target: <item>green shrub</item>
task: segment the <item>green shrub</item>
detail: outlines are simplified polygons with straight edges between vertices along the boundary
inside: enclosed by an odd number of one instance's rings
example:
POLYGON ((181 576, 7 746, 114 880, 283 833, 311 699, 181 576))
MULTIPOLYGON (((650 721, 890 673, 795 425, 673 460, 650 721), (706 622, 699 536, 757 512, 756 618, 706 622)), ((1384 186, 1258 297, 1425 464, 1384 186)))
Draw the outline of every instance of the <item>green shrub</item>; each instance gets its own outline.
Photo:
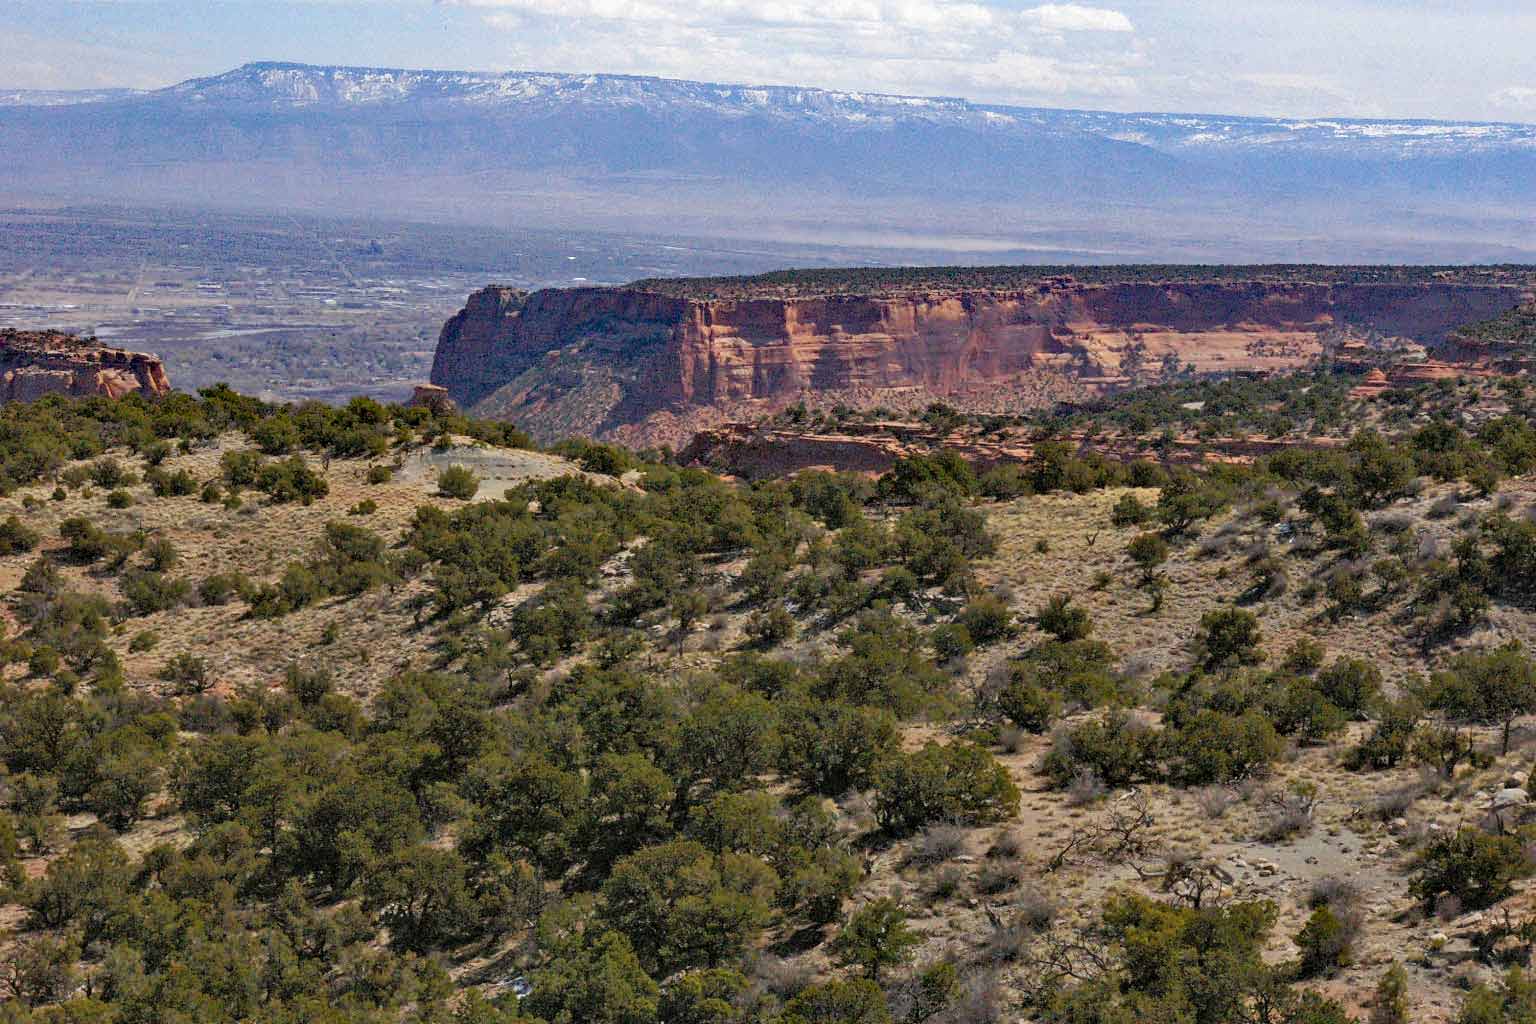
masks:
POLYGON ((1225 608, 1207 612, 1202 616, 1196 640, 1203 666, 1208 672, 1257 663, 1265 657, 1259 646, 1262 640, 1257 618, 1252 612, 1236 608, 1225 608))
POLYGON ((1284 745, 1271 722, 1259 711, 1247 711, 1240 715, 1228 715, 1208 708, 1196 712, 1177 728, 1168 730, 1165 741, 1169 778, 1182 785, 1205 785, 1237 781, 1273 762, 1283 753, 1284 745))
POLYGON ((1032 733, 1039 734, 1045 732, 1060 713, 1062 704, 1060 696, 1055 692, 1028 682, 1016 680, 1010 683, 999 696, 999 707, 1003 714, 1015 725, 1032 733))
POLYGON ((793 638, 796 627, 795 619, 781 605, 765 609, 757 609, 750 615, 745 627, 745 632, 749 640, 757 646, 768 648, 784 643, 793 638))
POLYGON ((67 541, 67 551, 70 558, 83 563, 95 562, 105 558, 112 549, 112 538, 106 531, 86 517, 72 517, 61 521, 59 529, 61 537, 67 541))
POLYGON ((206 659, 183 652, 176 655, 161 668, 160 679, 177 684, 180 692, 193 694, 205 692, 212 683, 206 659))
POLYGON ((1316 676, 1317 686, 1326 698, 1352 718, 1363 719, 1375 708, 1381 697, 1382 676, 1380 670, 1372 663, 1359 659, 1339 659, 1316 676))
POLYGON ((1326 652, 1321 644, 1308 638, 1300 638, 1288 648, 1281 666, 1283 671, 1299 675, 1310 675, 1317 671, 1323 664, 1326 652))
POLYGON ((135 503, 131 493, 122 489, 118 489, 110 492, 106 498, 106 503, 109 508, 118 509, 122 509, 130 507, 135 503))
POLYGON ((90 471, 90 478, 95 485, 104 489, 111 489, 116 488, 123 484, 126 475, 120 464, 113 458, 105 457, 92 464, 90 471))
POLYGON ((832 941, 830 948, 836 962, 843 967, 858 967, 871 982, 878 983, 886 970, 906 963, 924 938, 907 925, 907 915, 895 901, 887 897, 869 902, 854 913, 832 941))
POLYGON ((135 569, 124 573, 119 585, 124 597, 134 614, 142 616, 169 610, 178 606, 186 599, 190 591, 190 585, 184 580, 172 579, 156 571, 135 569))
POLYGON ((480 484, 478 477, 469 469, 460 465, 452 465, 444 469, 439 473, 437 482, 439 495, 466 501, 472 499, 478 491, 480 484))
POLYGON ((1313 681, 1305 678, 1297 678, 1287 682, 1269 697, 1264 705, 1276 729, 1284 735, 1293 735, 1312 742, 1321 741, 1343 729, 1348 719, 1344 711, 1329 700, 1313 681))
POLYGON ((1159 566, 1169 558, 1170 549, 1166 540, 1154 533, 1145 533, 1137 536, 1127 545, 1126 553, 1141 571, 1143 580, 1150 580, 1156 573, 1159 566))
POLYGON ((1518 717, 1536 711, 1536 666, 1516 641, 1495 649, 1463 652, 1452 659, 1447 669, 1432 675, 1426 701, 1429 706, 1443 711, 1456 720, 1499 726, 1501 730, 1501 753, 1508 753, 1512 723, 1518 717))
POLYGON ((1127 493, 1121 497, 1111 511, 1111 521, 1114 526, 1122 528, 1141 525, 1150 519, 1151 511, 1133 494, 1127 493))
POLYGON ((776 874, 757 857, 731 852, 715 854, 697 842, 678 840, 646 848, 618 861, 602 886, 603 921, 633 942, 642 964, 664 976, 682 968, 730 962, 750 948, 772 917, 770 901, 777 884, 776 874))
POLYGON ((179 552, 168 538, 162 537, 156 537, 146 543, 143 550, 152 571, 161 572, 173 567, 179 560, 179 552))
POLYGON ((892 1019, 884 993, 878 984, 866 979, 835 980, 806 987, 788 1001, 778 1024, 890 1024, 892 1019))
POLYGON ((1056 734, 1052 749, 1042 761, 1041 770, 1057 788, 1066 788, 1085 771, 1091 771, 1106 785, 1114 788, 1158 776, 1161 739, 1159 732, 1138 718, 1124 711, 1113 711, 1101 718, 1087 721, 1056 734))
POLYGON ((1020 796, 1006 769, 985 749, 968 743, 939 744, 931 742, 914 754, 893 754, 876 772, 875 814, 883 828, 896 833, 907 833, 939 821, 954 821, 977 825, 1005 820, 1017 812, 1020 796))
POLYGON ((1342 916, 1331 907, 1325 904, 1316 908, 1294 940, 1300 952, 1300 972, 1305 977, 1331 974, 1353 962, 1353 945, 1358 925, 1346 915, 1342 916))
POLYGON ((0 556, 9 556, 29 552, 35 549, 40 542, 40 533, 26 525, 16 515, 10 515, 0 525, 0 556))
POLYGON ((936 658, 942 662, 966 656, 974 649, 975 645, 967 628, 959 623, 946 623, 935 626, 929 638, 936 658))
POLYGON ((145 482, 149 484, 153 494, 158 497, 181 497, 198 493, 199 487, 197 479, 187 469, 179 469, 174 472, 168 472, 160 467, 154 467, 145 474, 145 482))
POLYGON ((1035 620, 1038 628, 1062 642, 1072 642, 1086 639, 1092 633, 1092 619, 1085 609, 1073 604, 1069 595, 1059 594, 1050 598, 1036 613, 1035 620))
POLYGON ((899 739, 895 717, 885 708, 857 707, 838 701, 802 700, 792 702, 783 707, 780 714, 780 769, 807 791, 827 795, 839 795, 849 790, 866 788, 874 782, 878 765, 898 749, 899 739))
POLYGON ((306 506, 329 493, 329 486, 324 477, 311 469, 301 456, 294 455, 285 460, 267 463, 261 467, 255 481, 257 488, 268 495, 275 504, 298 501, 306 506))
POLYGON ((1514 880, 1530 874, 1532 865, 1521 842, 1515 837, 1489 834, 1470 828, 1460 828, 1454 832, 1432 838, 1417 859, 1409 891, 1431 907, 1443 895, 1453 896, 1466 910, 1481 910, 1498 902, 1512 893, 1514 880))
POLYGON ((956 623, 965 628, 971 639, 979 646, 987 646, 1010 636, 1014 629, 1012 614, 1001 600, 991 595, 983 595, 970 602, 956 618, 956 623))
POLYGON ((1400 962, 1395 962, 1382 976, 1376 987, 1372 1003, 1371 1024, 1410 1024, 1412 1007, 1408 995, 1409 990, 1407 973, 1400 962))
POLYGON ((213 606, 224 605, 234 598, 242 595, 249 585, 249 581, 240 573, 223 573, 207 577, 198 585, 198 595, 203 604, 213 606))
POLYGON ((1357 770, 1378 770, 1394 768, 1410 755, 1416 730, 1423 716, 1423 707, 1415 697, 1408 695, 1398 701, 1388 703, 1382 708, 1378 722, 1372 732, 1347 756, 1346 764, 1357 770))
POLYGON ((249 450, 226 451, 221 457, 221 469, 224 480, 231 489, 256 485, 260 477, 262 469, 267 465, 267 459, 258 452, 249 450))
POLYGON ((994 500, 1007 501, 1032 493, 1032 486, 1023 468, 1013 463, 1000 463, 983 473, 979 480, 979 493, 994 500))

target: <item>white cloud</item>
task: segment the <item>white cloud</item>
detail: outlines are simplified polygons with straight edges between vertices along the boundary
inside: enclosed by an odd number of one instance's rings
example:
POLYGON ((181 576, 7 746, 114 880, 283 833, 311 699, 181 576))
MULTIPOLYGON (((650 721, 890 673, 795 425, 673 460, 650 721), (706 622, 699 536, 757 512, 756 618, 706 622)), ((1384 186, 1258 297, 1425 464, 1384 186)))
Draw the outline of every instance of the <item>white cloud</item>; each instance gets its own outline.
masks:
POLYGON ((0 86, 33 89, 153 88, 165 84, 163 58, 125 46, 91 44, 70 39, 54 39, 0 29, 0 65, 4 70, 0 86))
POLYGON ((1047 101, 1067 95, 1121 97, 1132 95, 1142 54, 1132 21, 1118 10, 1077 4, 1048 4, 1020 10, 975 0, 616 0, 441 0, 445 5, 481 10, 485 25, 505 32, 507 65, 557 70, 602 70, 721 80, 929 94, 943 93, 1010 102, 1047 101))
POLYGON ((1024 12, 1025 16, 1035 21, 1041 27, 1052 32, 1096 32, 1129 33, 1134 31, 1134 26, 1126 15, 1118 11, 1072 4, 1047 4, 1024 12))
POLYGON ((1536 111, 1536 87, 1522 86, 1511 86, 1498 91, 1491 97, 1491 101, 1496 107, 1527 112, 1536 111))
POLYGON ((1230 81, 1234 91, 1255 100, 1279 101, 1292 107, 1299 106, 1317 111, 1346 110, 1359 114, 1366 109, 1365 104, 1331 76, 1290 72, 1253 72, 1234 75, 1230 81))

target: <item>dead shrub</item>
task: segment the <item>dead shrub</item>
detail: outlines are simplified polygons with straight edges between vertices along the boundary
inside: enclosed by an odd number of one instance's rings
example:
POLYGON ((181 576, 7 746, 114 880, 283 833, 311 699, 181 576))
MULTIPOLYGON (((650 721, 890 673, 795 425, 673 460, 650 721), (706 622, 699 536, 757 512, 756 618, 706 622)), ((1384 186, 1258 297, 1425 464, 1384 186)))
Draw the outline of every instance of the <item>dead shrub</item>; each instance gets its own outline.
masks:
POLYGON ((930 878, 925 888, 925 895, 930 902, 943 902, 954 898, 960 891, 965 875, 958 867, 951 865, 939 870, 930 878))
POLYGON ((988 858, 1016 860, 1023 854, 1025 847, 1023 837, 1017 832, 1010 830, 999 834, 986 854, 988 858))
POLYGON ((1099 801, 1105 796, 1108 789, 1094 770, 1086 768, 1079 771, 1067 787, 1066 796, 1067 802, 1073 806, 1082 806, 1099 801))
POLYGON ((1444 519, 1456 514, 1460 504, 1458 496, 1453 492, 1438 499, 1430 505, 1427 515, 1433 519, 1444 519))
POLYGON ((1205 559, 1225 556, 1231 548, 1234 538, 1231 536, 1218 533, 1201 539, 1197 546, 1198 556, 1205 559))
POLYGON ((1011 725, 1001 727, 998 734, 998 744, 1004 752, 1010 754, 1016 754, 1020 752, 1026 747, 1029 735, 1026 731, 1011 725))
POLYGON ((1375 518, 1370 524, 1372 529, 1390 536, 1407 532, 1413 527, 1413 520, 1411 516, 1401 513, 1388 513, 1375 518))
POLYGON ((1018 921, 1034 932, 1046 932, 1052 927, 1059 913, 1059 904, 1054 897, 1036 885, 1029 885, 1022 890, 1015 905, 1018 912, 1018 921))
POLYGON ((1214 820, 1222 818, 1237 800, 1237 793, 1230 788, 1223 786, 1207 786, 1196 790, 1193 794, 1194 802, 1208 819, 1214 820))
POLYGON ((925 830, 914 845, 908 858, 911 863, 924 867, 929 867, 949 861, 963 853, 965 849, 966 831, 958 826, 950 825, 935 825, 925 830))
POLYGON ((1461 916, 1463 909, 1463 902, 1459 897, 1451 893, 1442 893, 1436 899, 1434 905, 1434 913, 1438 920, 1444 923, 1448 923, 1461 916))
POLYGON ((962 981, 959 991, 947 1007, 927 1020, 932 1024, 999 1024, 1003 1019, 1003 1001, 1000 993, 1001 982, 993 972, 983 971, 969 976, 962 981))
POLYGON ((761 989, 782 1001, 787 1001, 808 987, 815 979, 815 970, 810 964, 793 962, 776 956, 766 955, 758 960, 753 979, 761 989))
POLYGON ((1309 784, 1293 784, 1288 790, 1270 793, 1265 800, 1270 816, 1263 836, 1270 841, 1281 841, 1309 833, 1313 827, 1314 813, 1318 800, 1317 789, 1309 784))
POLYGON ((1011 860, 992 860, 982 865, 975 878, 975 887, 978 893, 985 895, 996 895, 1010 890, 1020 883, 1020 867, 1018 861, 1011 860))
POLYGON ((1416 782, 1393 788, 1378 795, 1371 800, 1368 806, 1370 816, 1384 822, 1406 817, 1414 804, 1425 792, 1424 784, 1416 782))
POLYGON ((1308 907, 1314 909, 1326 905, 1336 910, 1346 910, 1356 905, 1361 897, 1361 890, 1356 882, 1336 876, 1324 876, 1313 881, 1308 894, 1308 907))

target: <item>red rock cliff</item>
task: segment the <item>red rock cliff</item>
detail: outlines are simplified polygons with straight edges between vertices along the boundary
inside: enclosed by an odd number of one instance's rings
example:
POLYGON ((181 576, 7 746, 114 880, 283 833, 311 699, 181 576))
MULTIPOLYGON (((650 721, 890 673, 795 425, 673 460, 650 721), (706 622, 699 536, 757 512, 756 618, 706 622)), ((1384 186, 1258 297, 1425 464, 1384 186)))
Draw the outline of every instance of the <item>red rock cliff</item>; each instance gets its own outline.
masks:
POLYGON ((998 402, 1019 405, 1023 380, 1044 374, 1091 387, 1113 386, 1163 365, 1192 366, 1201 372, 1285 370, 1307 365, 1323 355, 1322 334, 1344 324, 1437 345, 1458 325, 1499 315, 1520 303, 1525 290, 1519 285, 1447 282, 1392 284, 1221 282, 1086 284, 1057 279, 1022 288, 800 297, 688 298, 632 287, 541 291, 530 295, 500 288, 482 290, 443 328, 431 379, 478 413, 515 418, 537 433, 609 433, 657 418, 792 400, 808 392, 858 395, 879 402, 881 394, 910 388, 940 398, 986 387, 998 402))
POLYGON ((0 330, 0 401, 31 401, 50 394, 82 396, 98 395, 117 398, 136 392, 151 398, 166 394, 172 390, 160 359, 151 355, 102 346, 95 341, 57 332, 27 332, 0 330))

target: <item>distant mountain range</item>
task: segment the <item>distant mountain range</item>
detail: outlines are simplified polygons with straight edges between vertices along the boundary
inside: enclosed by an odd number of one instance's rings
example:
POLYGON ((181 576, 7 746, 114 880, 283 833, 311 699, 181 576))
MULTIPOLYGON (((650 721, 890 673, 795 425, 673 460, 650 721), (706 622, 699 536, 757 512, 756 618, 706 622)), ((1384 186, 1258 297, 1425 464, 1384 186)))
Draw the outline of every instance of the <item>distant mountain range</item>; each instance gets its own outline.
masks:
POLYGON ((1515 259, 1535 251, 1529 203, 1536 198, 1536 125, 1110 113, 985 105, 958 99, 713 84, 625 76, 417 71, 260 63, 150 92, 0 93, 0 190, 72 197, 364 210, 387 204, 393 212, 449 219, 708 229, 735 235, 771 228, 837 238, 889 234, 940 239, 932 244, 1094 258, 1174 258, 1196 254, 1319 259, 1515 259))
POLYGON ((34 106, 43 107, 73 105, 126 99, 135 96, 143 95, 143 91, 126 89, 76 90, 0 90, 0 107, 34 106))

